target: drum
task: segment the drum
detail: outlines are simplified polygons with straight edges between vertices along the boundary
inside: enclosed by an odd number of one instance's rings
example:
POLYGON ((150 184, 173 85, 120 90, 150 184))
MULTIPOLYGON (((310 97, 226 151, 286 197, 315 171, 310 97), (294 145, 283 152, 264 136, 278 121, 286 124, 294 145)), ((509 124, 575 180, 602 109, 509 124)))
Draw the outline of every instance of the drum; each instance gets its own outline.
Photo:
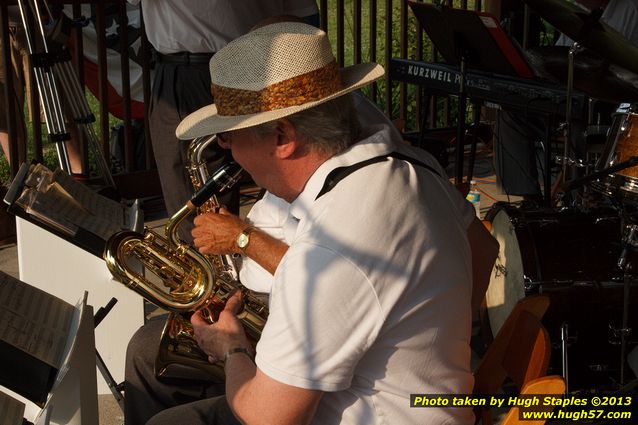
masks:
MULTIPOLYGON (((553 346, 559 347, 561 340, 561 325, 567 322, 570 336, 570 373, 586 380, 590 370, 618 370, 620 354, 617 347, 610 345, 610 326, 620 327, 622 322, 623 272, 616 266, 621 253, 621 229, 618 214, 614 209, 600 209, 586 212, 577 210, 522 210, 503 203, 496 203, 485 217, 492 222, 492 233, 500 245, 499 255, 494 266, 486 296, 487 314, 493 335, 497 333, 518 300, 531 294, 544 293, 550 296, 550 306, 542 321, 550 335, 553 346)), ((552 354, 553 373, 561 373, 560 350, 552 354)), ((637 287, 632 293, 632 303, 636 300, 637 287)), ((636 325, 636 319, 630 325, 636 325)))
MULTIPOLYGON (((611 126, 601 156, 596 165, 596 170, 599 171, 614 165, 628 160, 633 156, 638 156, 638 115, 635 107, 626 106, 622 107, 614 114, 611 126)), ((592 183, 591 185, 593 189, 608 196, 638 205, 638 166, 631 166, 592 183)))

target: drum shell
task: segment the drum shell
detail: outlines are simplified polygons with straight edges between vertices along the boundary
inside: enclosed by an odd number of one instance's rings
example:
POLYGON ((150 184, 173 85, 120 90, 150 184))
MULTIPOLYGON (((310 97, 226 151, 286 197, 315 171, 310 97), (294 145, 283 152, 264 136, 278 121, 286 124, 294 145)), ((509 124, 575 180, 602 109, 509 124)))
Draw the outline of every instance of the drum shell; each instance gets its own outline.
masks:
POLYGON ((521 255, 525 284, 530 291, 532 286, 544 284, 549 285, 573 284, 574 282, 607 281, 620 279, 623 275, 616 265, 621 252, 621 230, 618 212, 611 208, 596 209, 586 212, 574 209, 553 210, 549 209, 527 209, 523 210, 499 202, 488 212, 486 219, 492 222, 492 232, 507 231, 509 237, 514 237, 526 255, 521 255), (508 229, 503 229, 504 224, 508 229))
MULTIPOLYGON (((638 156, 638 115, 634 112, 618 112, 613 115, 612 123, 601 155, 596 165, 596 170, 599 171, 630 159, 634 156, 638 156)), ((606 195, 629 201, 633 203, 638 203, 638 166, 632 166, 616 172, 598 180, 591 184, 593 189, 606 195)))
MULTIPOLYGON (((571 374, 578 376, 573 383, 586 386, 600 377, 600 373, 618 369, 620 356, 618 346, 610 344, 610 326, 620 327, 622 320, 623 290, 623 272, 616 266, 622 250, 620 218, 614 209, 599 209, 585 212, 577 210, 523 210, 504 204, 495 204, 486 217, 492 224, 492 233, 501 245, 486 296, 487 310, 491 331, 495 335, 516 302, 523 297, 538 293, 546 293, 550 298, 550 307, 542 320, 555 347, 561 343, 561 324, 567 323, 570 336, 569 346, 571 374)), ((561 351, 555 350, 552 355, 551 372, 561 374, 561 351)), ((637 289, 631 291, 631 304, 638 300, 637 289)), ((636 319, 632 316, 630 326, 638 326, 636 319)), ((635 254, 630 252, 630 261, 634 260, 635 254)))

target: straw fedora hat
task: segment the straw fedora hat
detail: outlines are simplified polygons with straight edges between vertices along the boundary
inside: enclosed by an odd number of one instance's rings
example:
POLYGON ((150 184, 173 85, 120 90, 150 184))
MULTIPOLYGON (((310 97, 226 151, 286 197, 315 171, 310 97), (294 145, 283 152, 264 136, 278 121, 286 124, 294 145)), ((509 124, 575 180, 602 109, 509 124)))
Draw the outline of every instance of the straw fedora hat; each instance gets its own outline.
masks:
POLYGON ((176 134, 179 139, 189 139, 254 126, 290 115, 336 98, 370 83, 384 74, 383 68, 375 63, 359 64, 339 69, 335 59, 326 33, 312 26, 296 22, 285 22, 264 26, 234 40, 214 55, 210 62, 211 88, 215 103, 204 107, 187 116, 177 127, 176 134))

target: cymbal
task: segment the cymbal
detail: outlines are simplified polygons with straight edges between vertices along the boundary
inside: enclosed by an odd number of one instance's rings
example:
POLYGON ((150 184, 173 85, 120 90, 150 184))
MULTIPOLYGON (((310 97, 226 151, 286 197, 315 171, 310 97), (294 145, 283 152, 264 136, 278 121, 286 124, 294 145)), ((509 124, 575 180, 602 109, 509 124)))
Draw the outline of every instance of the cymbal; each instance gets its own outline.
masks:
POLYGON ((583 46, 593 50, 611 62, 633 72, 638 74, 638 47, 632 44, 613 28, 597 19, 596 13, 589 13, 577 6, 564 0, 523 0, 527 5, 534 10, 544 19, 560 31, 583 46))
MULTIPOLYGON (((574 70, 573 87, 591 97, 601 100, 612 102, 638 102, 638 75, 619 66, 610 63, 600 55, 590 49, 583 49, 574 56, 574 70)), ((546 46, 528 49, 525 53, 526 58, 537 76, 543 78, 567 84, 568 64, 568 56, 569 46, 546 46)))

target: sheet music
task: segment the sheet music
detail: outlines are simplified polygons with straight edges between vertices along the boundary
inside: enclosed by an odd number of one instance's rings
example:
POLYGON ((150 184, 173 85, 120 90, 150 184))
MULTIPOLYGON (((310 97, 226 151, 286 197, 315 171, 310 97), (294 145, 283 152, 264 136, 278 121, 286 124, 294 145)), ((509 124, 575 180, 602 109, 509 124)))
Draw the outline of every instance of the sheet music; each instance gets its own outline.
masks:
POLYGON ((0 392, 0 416, 2 425, 22 425, 24 416, 25 404, 20 401, 1 391, 0 392))
POLYGON ((52 227, 70 236, 74 236, 81 227, 107 241, 115 233, 126 228, 126 208, 119 203, 99 195, 84 185, 75 181, 72 177, 60 170, 52 172, 40 164, 33 166, 25 180, 25 188, 16 202, 24 211, 52 227))
POLYGON ((25 189, 21 196, 15 203, 19 205, 29 214, 37 218, 41 221, 58 230, 71 236, 76 234, 79 227, 67 219, 66 216, 73 208, 78 208, 71 203, 64 202, 64 199, 59 199, 51 192, 40 192, 35 189, 25 189))
POLYGON ((103 219, 111 221, 120 225, 124 224, 124 218, 123 209, 121 204, 98 194, 85 185, 81 184, 74 180, 71 176, 60 170, 56 170, 53 174, 53 181, 59 183, 69 194, 73 198, 88 210, 95 214, 99 214, 103 219))
POLYGON ((68 333, 74 310, 73 306, 41 290, 24 283, 0 271, 0 339, 20 349, 38 359, 58 369, 61 365, 68 333))
POLYGON ((51 184, 45 192, 37 191, 29 206, 28 204, 26 211, 39 217, 44 220, 50 220, 75 234, 78 228, 82 228, 88 230, 106 240, 113 234, 122 229, 121 217, 119 223, 90 210, 73 198, 59 186, 57 182, 51 184))

